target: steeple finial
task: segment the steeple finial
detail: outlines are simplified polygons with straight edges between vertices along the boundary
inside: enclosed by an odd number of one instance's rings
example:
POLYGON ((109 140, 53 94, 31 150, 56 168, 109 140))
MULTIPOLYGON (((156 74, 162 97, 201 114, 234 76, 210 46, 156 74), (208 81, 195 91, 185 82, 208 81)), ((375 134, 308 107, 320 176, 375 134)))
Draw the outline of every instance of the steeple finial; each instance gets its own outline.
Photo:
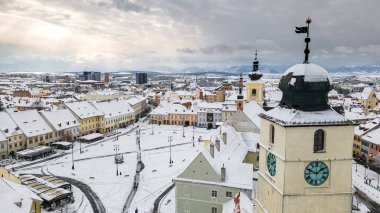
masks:
POLYGON ((295 33, 307 33, 307 37, 305 39, 306 47, 304 51, 305 55, 304 64, 309 64, 309 52, 310 54, 309 44, 311 40, 309 36, 309 26, 312 21, 310 17, 310 15, 306 20, 307 26, 303 27, 296 27, 295 33))

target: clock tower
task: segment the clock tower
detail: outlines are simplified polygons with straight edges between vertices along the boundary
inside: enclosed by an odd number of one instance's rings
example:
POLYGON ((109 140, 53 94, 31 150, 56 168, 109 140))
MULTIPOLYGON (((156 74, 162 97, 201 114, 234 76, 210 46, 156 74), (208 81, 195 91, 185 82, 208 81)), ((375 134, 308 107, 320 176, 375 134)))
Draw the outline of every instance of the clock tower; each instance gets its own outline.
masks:
MULTIPOLYGON (((351 212, 353 191, 352 186, 352 141, 354 130, 354 124, 337 113, 328 105, 327 93, 332 89, 332 81, 327 71, 323 68, 317 65, 309 63, 308 57, 309 51, 308 44, 310 40, 308 34, 306 40, 305 59, 304 64, 298 64, 291 67, 284 73, 280 81, 279 87, 284 94, 278 107, 261 114, 260 163, 259 167, 257 197, 255 198, 256 212, 283 213, 305 212, 312 213, 329 212, 340 213, 351 212)), ((296 28, 307 34, 311 20, 307 19, 307 29, 296 28)))

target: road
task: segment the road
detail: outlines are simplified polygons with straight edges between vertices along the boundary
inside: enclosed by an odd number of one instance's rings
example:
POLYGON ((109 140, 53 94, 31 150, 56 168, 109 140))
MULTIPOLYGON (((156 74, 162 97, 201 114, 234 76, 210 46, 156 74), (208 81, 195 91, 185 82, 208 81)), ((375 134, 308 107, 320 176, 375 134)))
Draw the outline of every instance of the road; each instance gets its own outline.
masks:
POLYGON ((138 150, 137 153, 137 158, 136 173, 134 177, 134 182, 133 187, 129 195, 128 196, 123 208, 123 213, 128 213, 129 208, 136 193, 139 185, 140 179, 140 172, 144 169, 144 165, 141 160, 141 148, 140 141, 141 133, 140 135, 140 131, 139 127, 136 131, 136 149, 138 150))

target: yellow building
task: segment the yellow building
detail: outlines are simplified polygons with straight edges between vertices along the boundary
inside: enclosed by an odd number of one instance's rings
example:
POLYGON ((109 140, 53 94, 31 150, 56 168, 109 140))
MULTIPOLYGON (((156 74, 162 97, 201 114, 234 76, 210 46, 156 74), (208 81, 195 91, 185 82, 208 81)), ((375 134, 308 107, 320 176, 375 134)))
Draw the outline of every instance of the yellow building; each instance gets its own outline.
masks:
POLYGON ((65 105, 80 121, 80 129, 81 135, 85 135, 93 133, 104 133, 104 114, 94 107, 94 106, 87 102, 75 102, 73 103, 66 103, 65 105))
MULTIPOLYGON (((368 121, 368 122, 355 127, 353 145, 353 153, 354 157, 360 158, 364 157, 362 152, 364 151, 362 150, 366 150, 369 151, 366 149, 362 149, 362 139, 365 135, 373 130, 378 128, 380 125, 380 118, 375 118, 375 119, 368 121)), ((364 153, 367 155, 368 155, 368 153, 364 153)))
POLYGON ((375 89, 371 87, 365 87, 362 92, 358 98, 359 103, 366 109, 369 110, 374 109, 377 105, 378 100, 377 98, 375 89))
MULTIPOLYGON (((9 140, 10 141, 9 146, 11 145, 13 140, 15 141, 14 145, 16 150, 25 148, 29 148, 42 145, 49 145, 52 141, 53 129, 49 125, 37 111, 38 110, 31 110, 27 111, 24 111, 8 113, 12 119, 17 125, 18 128, 22 131, 23 135, 13 136, 10 137, 9 140)), ((10 155, 14 155, 15 153, 10 152, 10 155)))
POLYGON ((262 75, 259 71, 259 62, 257 58, 257 52, 256 50, 255 58, 253 62, 253 67, 252 72, 253 73, 249 74, 250 79, 246 84, 246 99, 248 102, 255 101, 259 104, 262 105, 264 100, 264 82, 259 79, 263 76, 262 75))
POLYGON ((354 124, 331 109, 327 102, 327 95, 331 88, 332 82, 326 70, 316 65, 308 63, 304 64, 298 64, 288 69, 280 82, 280 88, 283 92, 283 96, 279 106, 271 110, 261 114, 260 163, 258 175, 258 189, 255 201, 258 213, 268 212, 273 213, 303 212, 314 213, 326 212, 343 213, 351 212, 353 191, 352 186, 352 139, 354 135, 354 124))

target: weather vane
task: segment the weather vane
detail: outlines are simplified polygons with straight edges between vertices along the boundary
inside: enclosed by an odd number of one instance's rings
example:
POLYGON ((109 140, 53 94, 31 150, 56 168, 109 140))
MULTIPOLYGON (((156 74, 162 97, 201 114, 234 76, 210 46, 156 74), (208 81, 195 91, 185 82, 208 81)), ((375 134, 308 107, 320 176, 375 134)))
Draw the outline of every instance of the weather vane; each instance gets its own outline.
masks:
POLYGON ((312 21, 310 17, 310 15, 306 20, 307 26, 303 27, 296 27, 295 33, 296 32, 298 34, 303 33, 307 33, 307 37, 305 38, 306 46, 305 50, 304 51, 305 55, 305 59, 303 63, 305 64, 309 64, 309 55, 310 51, 309 48, 309 44, 311 40, 309 36, 309 26, 312 21))

